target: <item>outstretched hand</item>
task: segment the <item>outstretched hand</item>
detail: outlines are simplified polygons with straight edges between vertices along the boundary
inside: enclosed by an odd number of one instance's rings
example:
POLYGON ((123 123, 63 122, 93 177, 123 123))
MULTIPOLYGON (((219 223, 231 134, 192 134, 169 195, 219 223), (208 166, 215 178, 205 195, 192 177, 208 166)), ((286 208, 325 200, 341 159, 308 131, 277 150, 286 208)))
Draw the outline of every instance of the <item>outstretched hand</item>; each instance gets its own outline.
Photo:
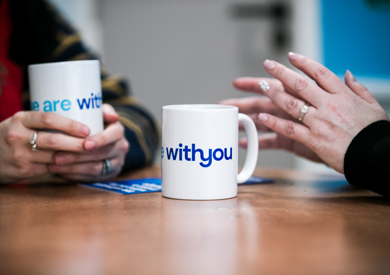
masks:
MULTIPOLYGON (((389 119, 386 113, 370 92, 362 85, 358 83, 349 71, 345 74, 345 84, 329 70, 322 65, 301 55, 289 53, 289 59, 292 65, 310 77, 314 82, 277 62, 268 60, 264 61, 264 68, 276 79, 264 78, 241 78, 234 81, 233 85, 238 89, 262 94, 268 97, 260 97, 241 99, 233 99, 222 101, 221 104, 236 105, 241 112, 249 114, 260 113, 254 120, 259 130, 263 131, 269 129, 275 133, 259 136, 259 149, 278 148, 290 151, 314 161, 323 161, 337 171, 343 174, 344 156, 351 141, 363 128, 376 121, 389 119), (301 121, 298 120, 302 108, 307 102, 310 108, 301 121), (269 84, 269 89, 261 88, 258 83, 263 80, 269 84)), ((245 140, 240 142, 240 146, 245 146, 245 140)))

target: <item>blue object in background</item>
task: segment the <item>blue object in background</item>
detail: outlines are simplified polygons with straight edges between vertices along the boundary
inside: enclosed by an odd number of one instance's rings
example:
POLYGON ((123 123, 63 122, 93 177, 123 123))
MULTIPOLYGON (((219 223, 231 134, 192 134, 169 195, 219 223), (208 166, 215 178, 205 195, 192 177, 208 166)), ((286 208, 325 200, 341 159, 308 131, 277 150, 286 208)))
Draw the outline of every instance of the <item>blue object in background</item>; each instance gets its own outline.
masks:
POLYGON ((324 65, 334 72, 336 75, 343 76, 348 68, 355 76, 390 80, 390 2, 387 0, 378 1, 370 0, 321 0, 322 8, 323 48, 323 57, 324 65))

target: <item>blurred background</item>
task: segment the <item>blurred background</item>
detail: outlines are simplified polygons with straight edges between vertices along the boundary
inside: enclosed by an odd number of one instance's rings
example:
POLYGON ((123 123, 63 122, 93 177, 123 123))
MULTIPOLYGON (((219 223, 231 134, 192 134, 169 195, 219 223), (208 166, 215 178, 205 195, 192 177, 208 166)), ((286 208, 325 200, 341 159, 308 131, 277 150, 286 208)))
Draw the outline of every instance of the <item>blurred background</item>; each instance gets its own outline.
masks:
MULTIPOLYGON (((186 0, 50 0, 81 34, 87 46, 99 55, 104 66, 110 73, 123 75, 129 80, 134 94, 154 115, 157 121, 161 124, 161 106, 170 104, 193 103, 216 103, 227 98, 253 96, 233 89, 231 83, 234 78, 245 76, 267 76, 262 64, 265 59, 273 59, 288 66, 287 53, 291 51, 303 54, 324 64, 342 78, 347 68, 355 75, 358 81, 367 86, 389 113, 390 107, 390 0, 186 0)), ((324 165, 314 164, 285 152, 275 151, 261 151, 258 166, 290 168, 335 173, 324 165)), ((245 150, 240 150, 240 165, 245 157, 245 150)))

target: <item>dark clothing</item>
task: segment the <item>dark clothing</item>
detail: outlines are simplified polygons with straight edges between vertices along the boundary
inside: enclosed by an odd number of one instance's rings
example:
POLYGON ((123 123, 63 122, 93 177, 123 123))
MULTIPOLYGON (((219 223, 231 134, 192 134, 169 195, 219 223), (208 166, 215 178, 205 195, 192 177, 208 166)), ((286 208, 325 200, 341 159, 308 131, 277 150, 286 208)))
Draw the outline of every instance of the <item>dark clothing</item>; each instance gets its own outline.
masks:
MULTIPOLYGON (((78 33, 48 4, 42 0, 11 0, 10 5, 13 27, 13 31, 10 40, 9 57, 21 67, 24 73, 23 91, 22 95, 24 110, 30 110, 30 102, 27 70, 27 66, 31 64, 77 60, 84 60, 97 59, 97 57, 84 46, 78 33)), ((153 119, 146 109, 141 106, 130 94, 128 83, 123 78, 116 76, 111 76, 101 69, 101 79, 103 102, 111 104, 120 116, 120 122, 125 126, 125 135, 130 144, 130 148, 125 160, 123 170, 138 168, 152 163, 154 154, 158 141, 157 128, 153 119)))
POLYGON ((381 121, 375 122, 365 128, 353 139, 346 152, 344 163, 344 173, 349 183, 375 192, 384 196, 390 198, 390 121, 381 121))

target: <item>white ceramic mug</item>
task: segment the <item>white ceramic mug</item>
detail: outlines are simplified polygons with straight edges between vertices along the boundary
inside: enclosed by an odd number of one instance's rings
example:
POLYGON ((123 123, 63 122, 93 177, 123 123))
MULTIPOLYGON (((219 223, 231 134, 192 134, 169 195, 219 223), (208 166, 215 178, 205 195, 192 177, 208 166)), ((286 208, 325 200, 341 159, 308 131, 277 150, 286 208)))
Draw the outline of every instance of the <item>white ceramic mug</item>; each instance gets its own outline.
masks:
POLYGON ((231 198, 237 196, 237 183, 245 182, 252 174, 256 166, 258 151, 258 141, 257 130, 251 118, 246 115, 237 113, 239 108, 232 106, 206 104, 204 105, 177 105, 163 106, 162 111, 162 196, 170 198, 194 200, 211 200, 231 198), (244 125, 248 140, 248 146, 247 155, 243 169, 238 176, 238 127, 239 121, 244 125))
POLYGON ((104 130, 102 108, 102 95, 100 77, 100 66, 98 60, 85 60, 81 61, 73 61, 38 64, 28 66, 30 90, 31 110, 35 111, 54 112, 71 119, 75 120, 84 124, 90 128, 90 135, 96 134, 104 130))

